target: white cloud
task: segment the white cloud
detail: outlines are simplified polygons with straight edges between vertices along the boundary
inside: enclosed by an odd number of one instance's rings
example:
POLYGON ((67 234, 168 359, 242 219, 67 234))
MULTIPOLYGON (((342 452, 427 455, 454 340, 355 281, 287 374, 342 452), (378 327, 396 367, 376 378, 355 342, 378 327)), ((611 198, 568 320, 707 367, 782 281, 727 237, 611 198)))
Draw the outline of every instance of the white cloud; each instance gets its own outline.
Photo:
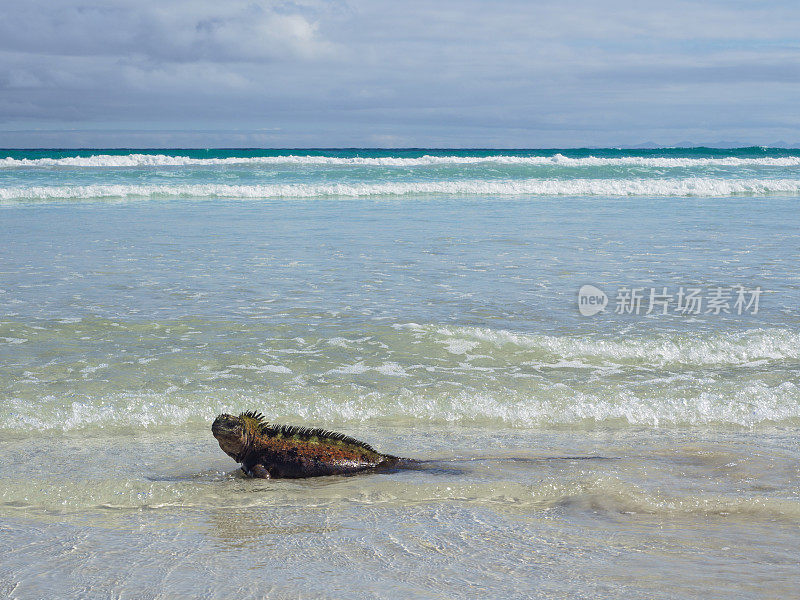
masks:
POLYGON ((13 129, 53 126, 86 128, 114 122, 127 129, 160 122, 164 129, 237 129, 281 128, 279 143, 291 145, 354 145, 401 139, 412 145, 529 145, 624 144, 649 140, 671 143, 694 136, 698 142, 737 138, 757 144, 796 135, 795 99, 800 91, 800 48, 795 33, 800 27, 800 7, 794 2, 686 2, 564 0, 559 2, 453 0, 392 2, 380 0, 229 1, 30 0, 11 4, 0 19, 0 125, 13 129))
POLYGON ((41 0, 27 0, 5 11, 0 23, 0 49, 52 55, 139 56, 158 61, 188 61, 212 59, 218 61, 261 61, 318 58, 331 50, 331 45, 318 38, 314 22, 297 7, 293 11, 277 2, 245 2, 238 0, 215 2, 201 0, 162 2, 144 1, 101 1, 57 4, 41 0))

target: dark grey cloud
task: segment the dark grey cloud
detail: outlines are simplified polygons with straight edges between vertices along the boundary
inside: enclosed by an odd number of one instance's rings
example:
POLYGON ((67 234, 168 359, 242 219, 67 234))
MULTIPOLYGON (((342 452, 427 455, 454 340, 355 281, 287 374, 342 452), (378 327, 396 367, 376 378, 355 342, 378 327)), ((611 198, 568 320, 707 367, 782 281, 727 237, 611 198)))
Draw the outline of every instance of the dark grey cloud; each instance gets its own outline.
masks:
POLYGON ((707 143, 722 139, 761 144, 780 139, 798 141, 796 104, 800 87, 800 6, 795 2, 533 2, 497 1, 386 2, 377 0, 272 2, 218 1, 29 0, 3 3, 0 24, 0 146, 314 145, 516 146, 615 145, 654 141, 667 144, 686 139, 707 143))

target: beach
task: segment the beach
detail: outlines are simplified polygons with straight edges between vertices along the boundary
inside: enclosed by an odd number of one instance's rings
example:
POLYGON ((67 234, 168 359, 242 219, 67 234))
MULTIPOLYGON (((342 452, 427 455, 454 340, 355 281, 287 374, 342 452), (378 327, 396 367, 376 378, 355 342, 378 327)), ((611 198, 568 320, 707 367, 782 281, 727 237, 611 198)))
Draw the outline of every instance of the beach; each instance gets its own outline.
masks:
POLYGON ((800 151, 755 147, 726 150, 705 148, 502 150, 19 150, 0 154, 0 426, 0 594, 16 598, 251 598, 626 598, 791 597, 800 541, 800 316, 798 217, 800 151), (419 468, 308 480, 245 479, 210 433, 216 414, 260 410, 270 421, 339 430, 388 453, 420 460, 419 468), (578 293, 588 285, 607 303, 592 315, 578 293))

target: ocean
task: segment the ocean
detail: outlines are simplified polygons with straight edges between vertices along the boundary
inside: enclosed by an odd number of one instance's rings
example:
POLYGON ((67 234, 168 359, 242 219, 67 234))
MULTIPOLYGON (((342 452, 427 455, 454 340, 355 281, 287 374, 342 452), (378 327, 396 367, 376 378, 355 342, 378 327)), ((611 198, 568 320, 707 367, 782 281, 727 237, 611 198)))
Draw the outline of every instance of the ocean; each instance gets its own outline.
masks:
POLYGON ((4 150, 0 154, 0 593, 11 598, 629 598, 790 597, 796 594, 800 545, 800 150, 755 147, 725 150, 706 148, 523 150, 4 150), (417 469, 306 480, 245 479, 210 434, 217 413, 260 410, 270 421, 339 430, 388 453, 425 461, 417 469))

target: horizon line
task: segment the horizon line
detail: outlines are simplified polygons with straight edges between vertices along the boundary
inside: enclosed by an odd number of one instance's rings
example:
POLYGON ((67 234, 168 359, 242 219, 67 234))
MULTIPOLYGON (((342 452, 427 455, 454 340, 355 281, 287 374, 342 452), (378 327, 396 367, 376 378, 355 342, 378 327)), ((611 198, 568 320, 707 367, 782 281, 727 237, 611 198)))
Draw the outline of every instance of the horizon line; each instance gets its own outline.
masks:
POLYGON ((747 145, 729 145, 721 143, 714 145, 705 144, 691 145, 660 145, 653 143, 643 143, 638 145, 625 145, 555 146, 529 147, 517 146, 215 146, 209 147, 195 146, 52 146, 0 147, 0 152, 11 151, 83 151, 104 150, 123 151, 121 150, 138 151, 166 150, 209 151, 238 150, 243 151, 297 150, 304 151, 342 151, 365 150, 396 151, 527 151, 592 150, 695 150, 699 149, 722 150, 745 150, 749 149, 772 150, 800 150, 800 144, 772 145, 753 144, 747 145))

